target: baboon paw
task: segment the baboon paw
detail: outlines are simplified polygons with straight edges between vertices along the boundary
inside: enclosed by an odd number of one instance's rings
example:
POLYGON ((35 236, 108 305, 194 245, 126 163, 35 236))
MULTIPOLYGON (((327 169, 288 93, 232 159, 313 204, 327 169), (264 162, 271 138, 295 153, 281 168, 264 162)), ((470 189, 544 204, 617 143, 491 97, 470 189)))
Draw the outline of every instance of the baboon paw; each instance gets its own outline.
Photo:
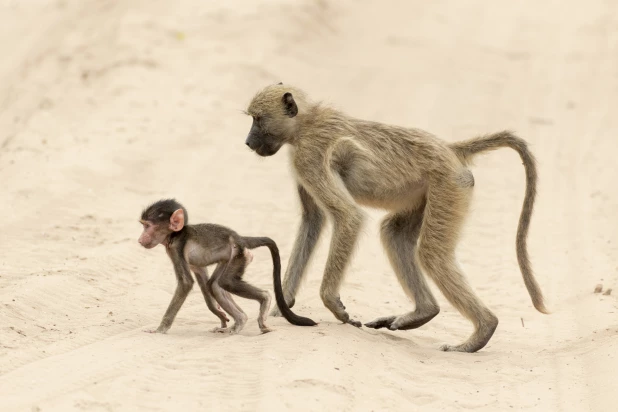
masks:
POLYGON ((393 322, 396 318, 396 316, 391 316, 387 317, 381 317, 374 320, 365 324, 366 327, 377 329, 390 327, 393 322))
POLYGON ((439 349, 442 351, 449 352, 457 352, 472 353, 473 351, 469 349, 466 345, 456 345, 442 344, 439 349))
POLYGON ((160 327, 156 329, 148 329, 143 331, 143 332, 148 333, 156 333, 165 334, 170 329, 168 328, 162 328, 160 327))
POLYGON ((453 351, 457 351, 456 346, 451 345, 447 344, 442 344, 439 349, 442 351, 449 352, 453 351))
POLYGON ((399 316, 394 319, 394 321, 387 328, 393 331, 398 330, 404 330, 409 329, 408 325, 410 324, 409 320, 407 320, 404 318, 400 316, 399 316))
POLYGON ((362 323, 359 321, 353 319, 349 319, 346 323, 356 327, 359 328, 363 327, 362 326, 362 323))
POLYGON ((239 333, 244 328, 244 324, 240 325, 236 324, 230 328, 229 329, 229 334, 231 335, 235 335, 239 333))
POLYGON ((262 334, 269 333, 269 332, 273 332, 275 330, 269 327, 263 327, 261 328, 260 329, 262 334))
POLYGON ((212 333, 225 333, 229 332, 229 328, 227 327, 216 327, 211 330, 212 333))
POLYGON ((398 316, 393 321, 388 327, 391 330, 409 330, 419 328, 427 323, 437 315, 438 311, 424 312, 419 312, 415 311, 404 315, 398 316))

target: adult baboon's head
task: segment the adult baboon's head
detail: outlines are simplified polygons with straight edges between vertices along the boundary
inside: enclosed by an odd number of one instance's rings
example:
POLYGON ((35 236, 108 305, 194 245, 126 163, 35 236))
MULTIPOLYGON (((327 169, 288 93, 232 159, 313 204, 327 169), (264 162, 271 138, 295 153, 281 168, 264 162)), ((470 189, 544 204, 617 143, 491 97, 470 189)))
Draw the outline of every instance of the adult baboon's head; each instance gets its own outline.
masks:
POLYGON ((292 87, 287 87, 280 83, 276 85, 268 86, 254 96, 246 112, 252 117, 253 121, 251 128, 245 142, 247 146, 261 156, 271 156, 278 152, 283 145, 293 140, 296 130, 300 104, 302 110, 304 99, 304 93, 292 87))

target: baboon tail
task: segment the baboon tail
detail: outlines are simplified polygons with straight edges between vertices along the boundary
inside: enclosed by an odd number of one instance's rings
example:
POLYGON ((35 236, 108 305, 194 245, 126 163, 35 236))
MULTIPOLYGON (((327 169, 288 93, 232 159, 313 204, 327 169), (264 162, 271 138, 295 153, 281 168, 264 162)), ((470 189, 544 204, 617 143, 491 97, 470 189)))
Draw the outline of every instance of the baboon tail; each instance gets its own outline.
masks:
POLYGON ((520 216, 516 238, 516 249, 519 266, 522 273, 525 285, 531 297, 534 306, 539 312, 548 314, 540 287, 536 281, 531 266, 527 250, 527 236, 536 195, 536 189, 538 177, 535 158, 529 150, 526 142, 509 131, 503 131, 496 133, 468 140, 453 143, 449 145, 463 164, 467 165, 471 163, 473 157, 478 154, 504 147, 508 147, 516 151, 519 155, 525 168, 526 180, 525 196, 520 216))
POLYGON ((267 237, 244 237, 245 244, 250 250, 262 246, 267 246, 270 250, 273 262, 273 279, 276 302, 282 314, 287 321, 294 325, 301 326, 314 326, 318 324, 311 319, 296 315, 288 306, 285 300, 282 288, 281 279, 281 267, 279 251, 275 242, 271 239, 267 237))

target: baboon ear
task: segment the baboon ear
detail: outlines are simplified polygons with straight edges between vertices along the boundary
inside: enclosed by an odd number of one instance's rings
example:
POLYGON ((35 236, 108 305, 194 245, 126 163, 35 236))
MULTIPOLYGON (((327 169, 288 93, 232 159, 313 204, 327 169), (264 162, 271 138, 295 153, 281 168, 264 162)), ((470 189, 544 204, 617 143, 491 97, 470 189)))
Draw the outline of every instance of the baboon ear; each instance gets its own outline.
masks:
POLYGON ((185 223, 185 218, 183 209, 177 209, 177 210, 173 212, 172 216, 170 218, 170 222, 169 226, 170 230, 177 232, 181 230, 184 227, 185 223))
POLYGON ((283 96, 282 100, 284 105, 285 112, 288 117, 294 117, 296 116, 298 112, 298 108, 291 93, 287 92, 286 92, 283 96))

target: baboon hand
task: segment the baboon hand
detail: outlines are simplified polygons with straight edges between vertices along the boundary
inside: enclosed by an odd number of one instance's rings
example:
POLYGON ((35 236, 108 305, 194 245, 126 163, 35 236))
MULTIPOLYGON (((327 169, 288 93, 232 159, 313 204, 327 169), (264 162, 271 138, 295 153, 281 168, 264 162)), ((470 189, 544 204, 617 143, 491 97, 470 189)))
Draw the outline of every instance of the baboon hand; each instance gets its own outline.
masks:
POLYGON ((349 314, 345 311, 345 307, 339 297, 330 298, 326 296, 322 296, 323 301, 325 305, 335 316, 339 320, 345 324, 349 324, 359 328, 362 326, 362 322, 352 319, 349 314))

